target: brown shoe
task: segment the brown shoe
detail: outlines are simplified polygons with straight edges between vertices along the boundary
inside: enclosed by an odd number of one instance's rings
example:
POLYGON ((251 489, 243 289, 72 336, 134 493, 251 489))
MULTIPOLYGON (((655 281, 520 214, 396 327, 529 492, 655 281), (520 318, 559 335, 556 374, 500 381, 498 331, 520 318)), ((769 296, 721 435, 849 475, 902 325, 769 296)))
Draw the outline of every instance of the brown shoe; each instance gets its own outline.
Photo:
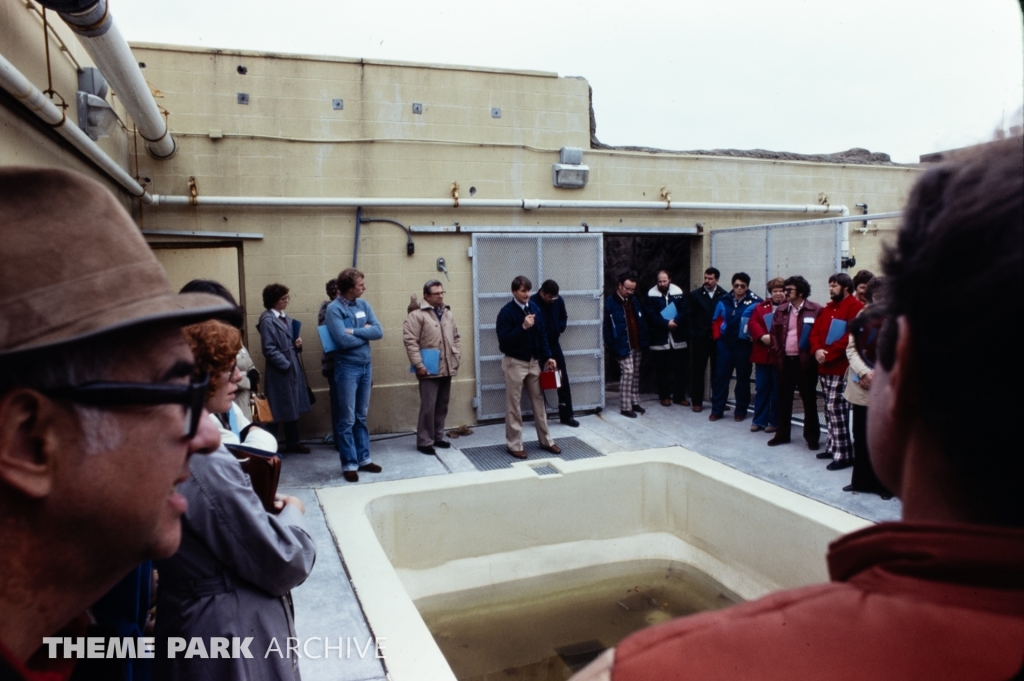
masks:
POLYGON ((344 471, 343 476, 346 481, 354 483, 359 481, 358 473, 354 471, 344 471))
POLYGON ((757 432, 763 430, 762 426, 754 424, 753 423, 750 427, 750 431, 753 432, 757 432))
POLYGON ((663 399, 659 401, 661 405, 666 407, 670 407, 672 404, 671 400, 667 399, 663 399))
POLYGON ((382 472, 382 467, 374 463, 370 463, 361 466, 357 469, 361 472, 374 473, 378 473, 382 472))
POLYGON ((539 445, 542 450, 555 454, 560 454, 562 451, 558 445, 553 443, 551 446, 539 445))
POLYGON ((308 454, 312 451, 306 446, 301 444, 295 445, 288 445, 283 448, 283 453, 290 454, 308 454))
POLYGON ((765 433, 774 433, 778 431, 778 427, 777 426, 769 425, 764 429, 765 433))
POLYGON ((507 450, 510 455, 518 459, 527 459, 527 454, 522 450, 512 451, 514 450, 507 450))
POLYGON ((683 400, 678 400, 674 402, 676 404, 682 406, 690 406, 691 402, 690 401, 686 399, 681 399, 683 400))
POLYGON ((720 415, 712 413, 709 417, 709 421, 715 422, 723 418, 722 415, 720 415))
POLYGON ((734 419, 736 422, 740 422, 744 421, 746 417, 745 416, 741 416, 737 414, 738 415, 734 415, 734 419))
POLYGON ((696 413, 698 413, 702 412, 703 406, 698 404, 694 404, 692 407, 692 411, 696 413))

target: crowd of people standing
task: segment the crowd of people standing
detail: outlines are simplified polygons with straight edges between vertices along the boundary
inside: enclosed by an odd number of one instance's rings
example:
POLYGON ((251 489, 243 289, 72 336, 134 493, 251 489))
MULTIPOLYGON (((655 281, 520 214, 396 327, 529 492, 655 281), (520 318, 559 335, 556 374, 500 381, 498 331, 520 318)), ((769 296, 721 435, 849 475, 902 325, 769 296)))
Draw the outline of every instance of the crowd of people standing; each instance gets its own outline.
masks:
POLYGON ((615 291, 605 300, 604 337, 607 352, 620 366, 619 411, 630 419, 646 412, 639 399, 640 363, 644 350, 653 353, 659 402, 664 406, 690 406, 695 413, 704 411, 705 375, 710 364, 710 421, 720 421, 725 415, 731 385, 734 399, 734 421, 743 422, 752 408, 751 375, 755 374, 751 431, 772 434, 766 445, 773 447, 791 443, 794 393, 799 394, 803 405, 803 437, 808 447, 834 471, 856 466, 849 491, 873 492, 889 499, 890 493, 875 479, 866 451, 865 418, 866 393, 870 388, 873 371, 857 359, 851 340, 850 328, 874 296, 882 295, 884 282, 865 269, 853 276, 838 272, 828 279, 829 300, 824 306, 810 300, 811 286, 803 276, 776 277, 766 283, 766 299, 751 291, 751 277, 742 271, 731 275, 731 291, 719 286, 720 271, 711 266, 705 270, 702 285, 686 294, 672 283, 668 271, 660 271, 645 300, 637 296, 638 276, 631 271, 620 274, 615 291), (818 384, 822 390, 826 432, 823 452, 818 411, 818 384), (850 407, 854 406, 853 433, 850 424, 850 407))

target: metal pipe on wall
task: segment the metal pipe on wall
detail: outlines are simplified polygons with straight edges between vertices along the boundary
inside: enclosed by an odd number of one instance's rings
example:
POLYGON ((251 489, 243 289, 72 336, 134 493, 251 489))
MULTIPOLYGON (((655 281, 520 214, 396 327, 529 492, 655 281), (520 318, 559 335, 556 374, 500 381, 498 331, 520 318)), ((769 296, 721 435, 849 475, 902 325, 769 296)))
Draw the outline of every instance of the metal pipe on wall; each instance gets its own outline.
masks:
POLYGON ((516 208, 526 210, 553 209, 570 210, 663 210, 813 213, 849 215, 849 210, 844 206, 789 204, 751 204, 649 201, 625 201, 530 199, 459 199, 457 203, 450 198, 283 197, 243 197, 154 195, 154 205, 161 206, 260 207, 350 207, 359 208, 376 207, 399 208, 516 208))
POLYGON ((43 95, 35 86, 2 55, 0 55, 0 86, 16 98, 38 117, 53 128, 64 138, 100 167, 106 174, 146 204, 152 203, 153 198, 139 183, 111 158, 76 125, 67 121, 64 112, 43 95))
POLYGON ((176 145, 170 134, 167 123, 157 106, 135 58, 109 12, 106 0, 39 0, 42 5, 59 13, 61 17, 76 34, 86 51, 122 102, 146 142, 147 149, 156 159, 167 159, 175 153, 176 145))

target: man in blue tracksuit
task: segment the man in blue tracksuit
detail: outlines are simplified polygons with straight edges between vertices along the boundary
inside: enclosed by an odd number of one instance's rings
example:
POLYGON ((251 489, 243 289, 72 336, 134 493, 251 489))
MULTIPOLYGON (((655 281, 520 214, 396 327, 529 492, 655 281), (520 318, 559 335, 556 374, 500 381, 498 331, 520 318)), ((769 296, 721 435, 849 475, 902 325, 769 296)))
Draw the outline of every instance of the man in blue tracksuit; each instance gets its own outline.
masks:
POLYGON ((751 398, 750 379, 752 368, 750 357, 752 346, 747 328, 750 318, 761 299, 749 291, 750 276, 740 271, 732 276, 732 294, 719 301, 712 319, 712 335, 716 342, 717 362, 716 371, 712 387, 712 412, 708 420, 716 421, 722 418, 725 409, 730 379, 735 369, 736 375, 735 397, 736 401, 735 421, 741 421, 745 419, 751 398))
POLYGON ((337 349, 332 353, 335 361, 335 379, 338 389, 338 402, 337 445, 341 459, 344 479, 349 482, 358 482, 358 472, 381 473, 381 467, 371 461, 367 420, 372 380, 371 352, 369 342, 382 338, 383 330, 370 305, 360 298, 366 289, 363 273, 350 267, 339 274, 338 281, 339 296, 327 307, 326 324, 337 349))

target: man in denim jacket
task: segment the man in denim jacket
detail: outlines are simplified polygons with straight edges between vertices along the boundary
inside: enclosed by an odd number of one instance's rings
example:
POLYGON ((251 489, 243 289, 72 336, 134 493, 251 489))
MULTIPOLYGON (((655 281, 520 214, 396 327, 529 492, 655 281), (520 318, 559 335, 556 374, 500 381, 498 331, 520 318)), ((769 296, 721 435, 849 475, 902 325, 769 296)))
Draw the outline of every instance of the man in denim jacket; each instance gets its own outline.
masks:
POLYGON ((382 468, 371 461, 367 420, 372 380, 372 360, 369 342, 383 338, 383 331, 369 304, 360 298, 366 289, 364 274, 357 269, 349 268, 341 272, 338 277, 339 297, 327 307, 326 323, 332 339, 338 348, 333 352, 335 363, 335 381, 338 387, 338 406, 337 441, 344 477, 347 482, 358 482, 358 472, 379 473, 382 468))

